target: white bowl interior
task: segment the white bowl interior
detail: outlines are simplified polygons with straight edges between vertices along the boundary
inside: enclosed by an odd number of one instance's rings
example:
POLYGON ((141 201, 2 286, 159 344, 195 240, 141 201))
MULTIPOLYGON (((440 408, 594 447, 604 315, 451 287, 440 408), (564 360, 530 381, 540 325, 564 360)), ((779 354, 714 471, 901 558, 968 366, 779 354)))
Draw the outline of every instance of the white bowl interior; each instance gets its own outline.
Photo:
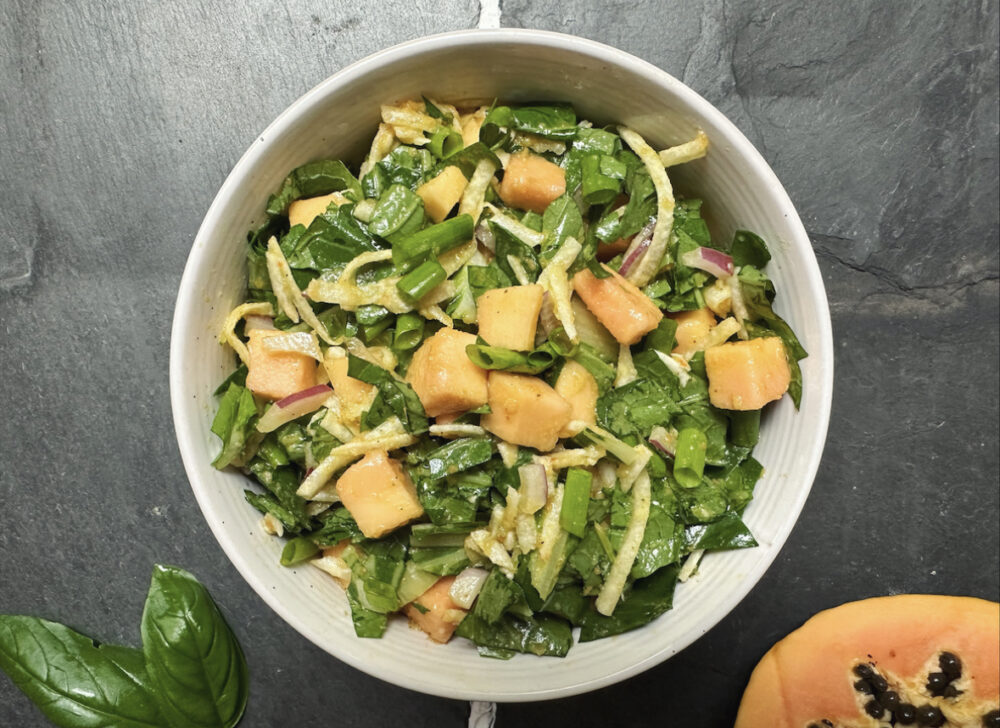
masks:
POLYGON ((742 135, 721 113, 665 72, 620 51, 593 42, 550 33, 505 30, 456 33, 418 40, 383 52, 344 69, 301 98, 256 140, 221 188, 197 236, 181 284, 172 333, 170 375, 175 426, 186 470, 204 515, 227 555, 262 598, 300 633, 336 657, 372 675, 404 687, 453 698, 503 701, 545 699, 578 693, 618 681, 657 664, 694 641, 725 616, 756 583, 787 538, 811 487, 826 435, 832 388, 832 338, 824 288, 809 240, 785 192, 765 162, 742 135), (712 142, 708 157, 671 172, 676 183, 691 195, 703 197, 715 230, 726 236, 743 226, 768 240, 774 256, 768 270, 778 290, 777 310, 795 328, 810 356, 802 362, 804 392, 800 412, 785 398, 769 412, 756 456, 767 468, 745 517, 761 545, 755 549, 709 555, 696 578, 678 587, 673 610, 640 631, 576 646, 565 659, 518 656, 508 662, 480 658, 471 643, 459 639, 442 648, 395 619, 382 641, 355 638, 344 594, 329 577, 312 568, 286 569, 278 564, 281 543, 258 528, 259 514, 244 501, 245 477, 210 467, 219 443, 208 429, 217 403, 212 392, 233 366, 232 352, 217 343, 217 333, 227 313, 240 301, 245 285, 245 232, 261 219, 265 200, 292 167, 313 159, 334 157, 359 162, 376 128, 379 104, 422 94, 445 100, 558 100, 573 103, 582 119, 629 124, 659 148, 686 140, 700 127, 712 142))

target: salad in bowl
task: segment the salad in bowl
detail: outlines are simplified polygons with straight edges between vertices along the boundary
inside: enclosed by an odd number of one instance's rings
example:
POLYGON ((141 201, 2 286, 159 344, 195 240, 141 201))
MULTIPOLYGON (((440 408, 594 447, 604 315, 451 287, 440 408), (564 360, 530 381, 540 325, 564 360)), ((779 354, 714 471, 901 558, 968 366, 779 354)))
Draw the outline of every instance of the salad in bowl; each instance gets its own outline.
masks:
POLYGON ((742 517, 764 468, 753 456, 764 406, 788 395, 797 408, 803 391, 799 360, 807 355, 793 331, 772 309, 776 291, 765 270, 771 256, 766 242, 749 230, 719 240, 705 220, 712 203, 675 194, 669 170, 711 153, 710 139, 701 132, 685 143, 658 151, 629 126, 595 126, 566 104, 492 105, 464 108, 425 98, 383 105, 368 155, 356 171, 339 159, 318 159, 293 169, 267 202, 266 221, 247 235, 247 296, 227 317, 219 340, 235 352, 236 369, 220 386, 212 430, 222 442, 214 467, 240 470, 250 478, 244 496, 267 532, 285 540, 280 563, 318 567, 343 586, 357 637, 380 637, 398 613, 439 642, 465 637, 486 657, 507 659, 518 653, 565 656, 573 644, 616 635, 645 625, 671 608, 675 586, 711 563, 710 552, 758 545, 742 517))

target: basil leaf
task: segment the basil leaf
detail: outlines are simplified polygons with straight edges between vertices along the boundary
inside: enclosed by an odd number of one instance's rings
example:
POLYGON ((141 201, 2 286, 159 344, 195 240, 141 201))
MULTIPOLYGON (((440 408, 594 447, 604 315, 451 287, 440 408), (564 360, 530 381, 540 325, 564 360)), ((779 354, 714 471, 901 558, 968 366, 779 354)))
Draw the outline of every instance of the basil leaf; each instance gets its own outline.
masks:
POLYGON ((176 567, 155 564, 147 599, 142 616, 141 631, 147 670, 156 687, 161 712, 167 723, 174 728, 230 728, 236 725, 245 710, 248 693, 248 672, 244 656, 237 640, 205 588, 189 573, 176 567))
POLYGON ((70 728, 113 725, 119 728, 157 727, 163 723, 147 677, 141 651, 110 645, 98 645, 91 639, 60 624, 28 616, 0 615, 0 667, 55 725, 70 728))

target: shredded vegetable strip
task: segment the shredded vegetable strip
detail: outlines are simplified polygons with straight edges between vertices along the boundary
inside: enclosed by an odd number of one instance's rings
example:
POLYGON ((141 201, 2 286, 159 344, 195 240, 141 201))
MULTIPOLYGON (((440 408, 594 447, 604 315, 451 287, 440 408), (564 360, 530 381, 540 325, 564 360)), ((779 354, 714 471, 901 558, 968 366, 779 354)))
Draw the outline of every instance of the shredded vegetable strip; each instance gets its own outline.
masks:
POLYGON ((487 435, 486 430, 477 425, 467 424, 446 424, 442 425, 431 425, 428 432, 433 436, 448 438, 469 437, 467 436, 480 437, 487 435))
POLYGON ((363 433, 349 443, 333 448, 330 452, 304 480, 296 492, 302 498, 311 498, 319 492, 335 472, 372 450, 393 450, 414 444, 418 439, 406 432, 398 418, 392 417, 374 429, 363 433))
POLYGON ((619 127, 620 136, 639 157, 649 173, 656 191, 657 201, 657 216, 656 223, 649 246, 642 258, 629 271, 627 278, 638 287, 645 286, 655 275, 666 252, 673 224, 674 202, 672 187, 664 167, 657 154, 638 133, 626 127, 619 127))
POLYGON ((534 230, 525 225, 517 219, 507 215, 490 203, 485 203, 485 208, 491 212, 490 222, 504 229, 518 239, 523 242, 533 247, 537 247, 541 246, 545 239, 545 234, 534 230))
POLYGON ((311 281, 306 291, 311 300, 338 304, 345 310, 352 311, 364 305, 376 304, 384 307, 393 313, 406 313, 413 310, 412 306, 403 299, 395 285, 400 278, 393 276, 372 283, 362 284, 357 283, 355 277, 359 270, 368 264, 390 260, 392 256, 391 250, 364 253, 354 258, 345 268, 335 282, 316 278, 311 281))
POLYGON ((473 218, 473 222, 477 223, 482 213, 485 203, 485 194, 496 171, 494 163, 488 159, 481 159, 477 164, 460 200, 458 214, 468 214, 473 218))
POLYGON ((239 321, 248 316, 253 315, 274 316, 274 311, 270 303, 263 302, 245 303, 238 306, 231 311, 227 317, 220 332, 219 343, 227 343, 237 354, 244 364, 249 365, 249 352, 245 344, 235 335, 235 328, 239 321))
POLYGON ((638 375, 632 359, 630 347, 625 344, 620 344, 617 371, 613 386, 617 388, 628 384, 637 379, 638 375))
POLYGON ((618 603, 641 544, 650 512, 651 484, 648 474, 644 469, 636 481, 631 492, 632 511, 630 520, 614 561, 595 603, 597 611, 606 616, 612 615, 618 603))
POLYGON ((320 349, 316 335, 304 332, 292 332, 286 333, 274 332, 262 340, 262 348, 268 351, 281 352, 293 352, 307 355, 322 363, 323 355, 320 349))
POLYGON ((388 124, 381 123, 374 138, 369 152, 363 164, 361 165, 359 178, 362 178, 398 144, 392 129, 388 124))
POLYGON ((664 167, 670 167, 689 162, 705 156, 708 149, 708 137, 699 129, 694 139, 685 143, 660 151, 657 156, 664 167))
POLYGON ((688 372, 690 368, 685 359, 680 356, 680 361, 672 355, 664 353, 658 350, 654 350, 657 356, 678 379, 681 386, 686 386, 690 380, 690 376, 688 372))
POLYGON ((581 244, 574 237, 569 237, 564 242, 547 266, 542 270, 537 282, 551 295, 555 315, 564 329, 571 342, 577 342, 579 338, 575 323, 575 317, 571 303, 573 290, 568 277, 568 270, 582 250, 581 244))
POLYGON ((696 572, 701 559, 705 552, 705 549, 696 549, 690 553, 678 574, 678 581, 685 582, 696 572))
POLYGON ((530 280, 524 267, 520 260, 516 257, 512 255, 507 255, 507 261, 517 280, 519 285, 530 285, 530 280))
POLYGON ((329 334, 325 327, 316 316, 309 303, 302 294, 294 280, 288 263, 275 237, 269 240, 266 256, 267 267, 276 296, 284 312, 293 322, 297 322, 301 319, 312 328, 327 343, 332 345, 338 343, 329 334), (285 301, 278 292, 279 288, 284 290, 285 301), (276 275, 278 279, 278 286, 274 286, 276 275), (290 303, 291 311, 287 310, 290 303))

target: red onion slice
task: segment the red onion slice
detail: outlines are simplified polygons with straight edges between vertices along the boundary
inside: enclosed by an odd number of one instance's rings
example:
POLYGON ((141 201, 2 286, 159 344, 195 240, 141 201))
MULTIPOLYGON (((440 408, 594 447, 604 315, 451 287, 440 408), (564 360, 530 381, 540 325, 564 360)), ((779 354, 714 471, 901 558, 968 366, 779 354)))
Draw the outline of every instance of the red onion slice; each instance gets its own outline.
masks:
POLYGON ((655 220, 649 223, 636 234, 625 254, 623 262, 619 270, 619 274, 626 277, 628 273, 642 258, 650 246, 655 228, 655 220))
POLYGON ((474 567, 468 567, 457 575, 449 590, 449 595, 452 601, 463 609, 470 609, 481 590, 489 572, 483 569, 474 567))
POLYGON ((676 448, 676 435, 674 435, 661 426, 658 426, 653 428, 648 439, 651 444, 662 454, 672 458, 675 456, 676 448))
POLYGON ((548 486, 546 473, 544 467, 537 463, 529 463, 519 467, 518 472, 520 480, 520 510, 525 513, 532 514, 544 507, 547 501, 548 493, 548 486))
POLYGON ((684 265, 701 270, 722 279, 732 276, 735 270, 732 257, 720 251, 706 247, 701 247, 681 255, 681 261, 684 265))
POLYGON ((327 385, 316 385, 286 397, 273 404, 261 417, 257 425, 258 432, 270 432, 288 422, 315 411, 320 408, 334 391, 327 385))

